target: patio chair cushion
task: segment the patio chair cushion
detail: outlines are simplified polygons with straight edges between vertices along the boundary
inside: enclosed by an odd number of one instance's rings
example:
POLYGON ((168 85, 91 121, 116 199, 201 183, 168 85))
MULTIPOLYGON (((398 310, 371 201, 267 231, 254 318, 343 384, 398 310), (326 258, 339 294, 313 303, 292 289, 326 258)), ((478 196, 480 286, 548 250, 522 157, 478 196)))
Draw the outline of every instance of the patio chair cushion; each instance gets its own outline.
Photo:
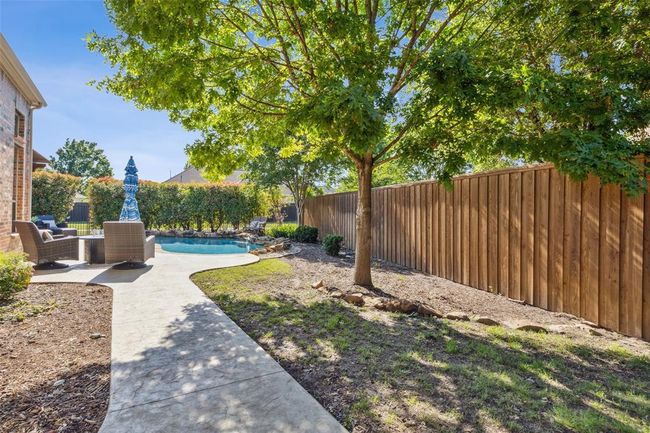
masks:
POLYGON ((39 231, 41 234, 41 236, 44 241, 53 240, 54 238, 49 230, 39 230, 39 231))

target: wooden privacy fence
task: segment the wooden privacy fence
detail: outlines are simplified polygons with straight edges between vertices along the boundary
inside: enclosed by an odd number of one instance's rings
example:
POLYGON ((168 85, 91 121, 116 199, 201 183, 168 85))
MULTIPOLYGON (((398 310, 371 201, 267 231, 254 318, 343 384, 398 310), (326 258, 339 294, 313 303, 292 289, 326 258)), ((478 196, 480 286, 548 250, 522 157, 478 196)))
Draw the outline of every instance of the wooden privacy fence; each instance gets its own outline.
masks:
MULTIPOLYGON (((453 190, 435 182, 425 182, 372 189, 373 256, 483 290, 501 294, 548 310, 567 312, 625 334, 650 340, 650 196, 629 198, 615 185, 601 186, 597 177, 575 183, 548 164, 526 168, 501 170, 455 178, 453 190)), ((309 199, 305 205, 305 224, 318 227, 322 236, 332 233, 344 235, 347 246, 353 247, 355 238, 356 192, 326 195, 309 199)))

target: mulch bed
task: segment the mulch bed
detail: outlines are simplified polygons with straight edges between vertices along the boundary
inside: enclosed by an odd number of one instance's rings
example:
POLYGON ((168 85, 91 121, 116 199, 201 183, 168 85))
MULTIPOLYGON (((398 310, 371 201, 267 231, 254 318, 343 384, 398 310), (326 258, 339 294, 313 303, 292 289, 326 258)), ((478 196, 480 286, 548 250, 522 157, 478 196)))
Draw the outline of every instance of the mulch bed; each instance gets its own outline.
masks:
POLYGON ((109 401, 112 291, 103 285, 67 284, 33 284, 17 295, 11 303, 0 304, 0 432, 24 433, 55 432, 68 433, 97 432, 105 416, 109 401))

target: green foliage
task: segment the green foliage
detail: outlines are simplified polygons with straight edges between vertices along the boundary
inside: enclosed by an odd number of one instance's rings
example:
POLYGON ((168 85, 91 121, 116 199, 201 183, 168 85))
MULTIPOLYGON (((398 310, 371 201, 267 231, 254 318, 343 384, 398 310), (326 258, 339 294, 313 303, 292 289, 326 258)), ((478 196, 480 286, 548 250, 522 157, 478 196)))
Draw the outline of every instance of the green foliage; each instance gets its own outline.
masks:
POLYGON ((25 261, 25 256, 23 253, 9 252, 0 252, 0 300, 9 300, 14 294, 27 288, 32 274, 32 267, 29 263, 25 261))
MULTIPOLYGON (((426 170, 418 169, 418 167, 409 167, 396 161, 378 166, 373 172, 372 183, 372 187, 379 187, 398 184, 402 184, 412 182, 431 179, 426 170)), ((352 169, 347 172, 346 176, 340 179, 337 189, 338 192, 356 191, 358 188, 358 173, 352 169)))
POLYGON ((60 222, 64 222, 69 212, 73 207, 75 196, 79 189, 81 184, 81 179, 71 175, 49 172, 42 170, 36 170, 32 176, 32 215, 53 215, 56 221, 60 222))
POLYGON ((124 192, 122 188, 122 182, 112 178, 105 177, 105 178, 92 179, 88 184, 86 191, 86 195, 89 203, 90 211, 90 219, 93 226, 101 227, 104 221, 115 221, 119 219, 120 212, 124 201, 124 192))
MULTIPOLYGON (((245 169, 247 178, 261 187, 269 188, 284 186, 290 191, 298 212, 298 223, 302 223, 302 214, 303 204, 308 195, 319 191, 319 188, 325 184, 332 182, 340 171, 341 159, 331 153, 327 154, 314 146, 304 137, 297 137, 287 134, 284 140, 280 140, 276 143, 264 142, 259 147, 259 151, 254 153, 246 162, 245 169)), ((197 152, 190 152, 191 156, 197 152)))
MULTIPOLYGON (((225 223, 238 227, 249 222, 253 217, 265 214, 268 210, 265 205, 265 196, 258 189, 248 186, 217 184, 189 184, 159 183, 141 180, 136 195, 142 220, 147 229, 158 228, 196 229, 203 230, 206 222, 212 230, 217 230, 225 223)), ((111 178, 100 178, 90 180, 87 190, 91 214, 91 220, 94 226, 100 227, 104 221, 117 221, 124 199, 124 193, 121 181, 111 178)))
MULTIPOLYGON (((193 164, 221 173, 231 171, 263 152, 262 145, 273 145, 283 157, 301 153, 309 142, 309 157, 348 158, 365 186, 371 184, 373 169, 396 160, 406 167, 416 167, 444 182, 467 169, 472 160, 489 160, 490 155, 528 162, 548 161, 578 180, 587 172, 601 177, 604 182, 620 183, 628 194, 639 194, 647 188, 647 166, 635 163, 637 154, 650 154, 650 139, 637 139, 650 123, 650 37, 647 2, 635 0, 607 1, 580 0, 478 1, 441 0, 436 2, 391 0, 359 2, 324 1, 260 2, 252 0, 154 1, 106 0, 106 6, 118 33, 114 36, 88 35, 88 48, 105 56, 116 72, 96 85, 133 102, 139 107, 168 111, 172 120, 201 133, 201 138, 187 148, 193 164), (306 140, 287 140, 288 133, 306 140)), ((355 282, 370 285, 371 242, 358 243, 355 282)), ((370 237, 371 212, 360 208, 367 206, 371 188, 362 188, 359 194, 358 237, 370 237)))
POLYGON ((291 238, 296 230, 298 226, 297 224, 287 223, 281 224, 267 224, 265 231, 266 235, 276 238, 281 238, 279 237, 287 238, 291 238))
POLYGON ((343 236, 339 235, 331 234, 325 236, 322 242, 323 250, 329 255, 334 257, 338 256, 344 239, 343 236))
POLYGON ((304 225, 298 226, 290 237, 294 240, 298 242, 307 243, 316 243, 318 240, 318 228, 309 226, 304 225))
POLYGON ((66 139, 65 144, 56 151, 56 156, 50 156, 50 167, 54 170, 61 173, 68 174, 82 178, 84 184, 91 178, 108 177, 113 176, 113 171, 107 158, 104 153, 103 149, 98 147, 97 143, 84 140, 66 139))

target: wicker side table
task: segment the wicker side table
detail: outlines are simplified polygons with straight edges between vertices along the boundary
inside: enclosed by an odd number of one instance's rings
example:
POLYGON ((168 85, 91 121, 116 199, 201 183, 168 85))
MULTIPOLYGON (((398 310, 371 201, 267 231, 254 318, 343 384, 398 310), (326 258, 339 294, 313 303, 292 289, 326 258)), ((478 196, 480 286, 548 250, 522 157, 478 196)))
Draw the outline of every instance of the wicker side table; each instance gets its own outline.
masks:
POLYGON ((84 241, 84 258, 87 263, 92 264, 101 264, 105 263, 104 242, 104 236, 100 235, 92 235, 88 236, 84 236, 78 237, 84 241))

